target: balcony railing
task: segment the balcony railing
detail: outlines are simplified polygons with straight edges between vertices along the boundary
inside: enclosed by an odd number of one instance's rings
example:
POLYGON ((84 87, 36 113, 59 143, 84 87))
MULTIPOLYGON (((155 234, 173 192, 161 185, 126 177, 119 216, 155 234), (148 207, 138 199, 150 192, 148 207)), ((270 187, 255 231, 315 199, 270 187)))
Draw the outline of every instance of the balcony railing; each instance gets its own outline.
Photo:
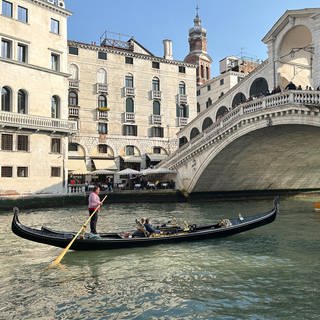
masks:
POLYGON ((108 85, 103 83, 96 83, 96 92, 97 94, 102 93, 108 93, 108 85))
POLYGON ((0 111, 0 122, 2 126, 6 126, 23 128, 37 130, 47 131, 51 132, 54 131, 66 133, 75 133, 77 130, 77 122, 53 118, 49 118, 40 116, 22 114, 3 111, 0 111))
POLYGON ((186 126, 188 122, 188 118, 184 117, 179 117, 175 120, 177 120, 177 127, 179 127, 186 126))
POLYGON ((68 108, 69 111, 68 116, 69 114, 69 118, 79 118, 79 110, 80 110, 79 106, 69 106, 69 110, 68 108))
POLYGON ((156 115, 152 114, 150 117, 150 124, 157 125, 161 125, 162 121, 162 116, 160 115, 156 115))
POLYGON ((135 113, 130 112, 126 112, 124 113, 123 114, 123 122, 126 123, 135 123, 135 113))
POLYGON ((79 82, 81 81, 74 79, 69 79, 69 89, 77 89, 78 91, 79 87, 79 82))
POLYGON ((97 120, 108 120, 108 111, 100 111, 98 108, 97 110, 97 120))
POLYGON ((126 96, 135 96, 135 88, 131 87, 123 87, 123 95, 126 96))
POLYGON ((183 105, 187 104, 188 101, 187 96, 188 95, 182 94, 178 94, 177 97, 177 103, 178 105, 185 104, 183 105))
POLYGON ((151 90, 150 95, 151 95, 151 99, 154 100, 161 100, 161 91, 155 90, 151 90))

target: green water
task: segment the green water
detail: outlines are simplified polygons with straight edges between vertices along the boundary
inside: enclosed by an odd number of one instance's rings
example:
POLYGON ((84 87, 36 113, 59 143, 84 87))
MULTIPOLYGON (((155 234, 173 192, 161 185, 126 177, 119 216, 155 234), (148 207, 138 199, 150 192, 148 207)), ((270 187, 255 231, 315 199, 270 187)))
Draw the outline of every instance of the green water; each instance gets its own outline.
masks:
MULTIPOLYGON (((320 319, 320 269, 320 214, 313 211, 311 202, 281 199, 280 213, 275 222, 267 226, 228 238, 173 245, 162 245, 146 248, 93 252, 69 252, 63 260, 64 270, 47 268, 51 261, 59 255, 61 249, 35 243, 16 237, 10 230, 12 214, 0 214, 0 280, 0 319, 155 319, 300 319, 320 319)), ((116 204, 108 206, 101 212, 98 223, 98 231, 133 229, 135 217, 150 217, 154 220, 167 221, 169 216, 174 216, 181 221, 185 220, 197 223, 210 223, 218 219, 236 215, 240 212, 244 215, 267 211, 272 208, 272 200, 263 200, 168 204, 116 204)), ((77 230, 88 215, 84 207, 74 209, 58 209, 21 212, 20 218, 23 223, 35 227, 43 225, 62 230, 77 230)))

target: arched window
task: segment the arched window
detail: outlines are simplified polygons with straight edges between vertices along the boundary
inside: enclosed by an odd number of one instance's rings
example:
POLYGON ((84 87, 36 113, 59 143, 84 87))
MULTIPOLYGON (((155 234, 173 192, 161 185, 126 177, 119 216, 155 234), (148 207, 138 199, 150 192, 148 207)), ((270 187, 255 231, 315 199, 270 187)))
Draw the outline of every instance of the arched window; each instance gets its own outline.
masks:
POLYGON ((189 116, 189 109, 187 105, 177 105, 176 114, 177 117, 180 118, 188 118, 189 116))
POLYGON ((179 84, 179 94, 184 95, 186 94, 186 87, 184 82, 182 80, 179 84))
POLYGON ((107 99, 105 95, 99 95, 98 100, 98 107, 100 108, 107 107, 107 99))
POLYGON ((134 113, 134 100, 131 98, 127 98, 126 101, 126 112, 134 113))
POLYGON ((232 108, 234 108, 240 104, 245 102, 246 101, 246 97, 245 96, 242 92, 238 92, 234 97, 232 103, 232 108))
POLYGON ((181 147, 187 143, 188 143, 188 141, 186 137, 184 136, 180 138, 179 141, 179 147, 181 147))
POLYGON ((78 106, 78 94, 74 91, 70 91, 69 94, 69 106, 78 106))
POLYGON ((209 117, 207 117, 203 122, 202 127, 202 131, 206 130, 206 129, 212 125, 213 123, 212 119, 209 117))
POLYGON ((205 66, 201 65, 201 78, 204 78, 204 67, 205 66))
POLYGON ((125 76, 125 87, 129 88, 133 88, 134 86, 134 82, 133 75, 129 74, 125 76))
POLYGON ((155 91, 160 91, 160 82, 159 78, 155 77, 152 79, 152 90, 155 91))
POLYGON ((9 87, 3 87, 1 91, 1 110, 4 111, 11 111, 12 92, 9 87))
POLYGON ((201 133, 199 131, 198 128, 193 128, 191 131, 190 136, 190 140, 191 140, 193 139, 201 133))
POLYGON ((223 106, 219 108, 216 115, 216 121, 217 121, 226 114, 228 113, 228 111, 227 107, 223 106))
POLYGON ((249 95, 250 93, 250 97, 258 97, 262 95, 266 95, 270 92, 269 91, 267 80, 261 77, 256 79, 255 79, 251 85, 249 95))
POLYGON ((18 113, 26 114, 27 112, 27 95, 25 91, 20 89, 18 92, 18 113))
POLYGON ((54 118, 59 118, 60 116, 60 98, 57 96, 52 96, 51 101, 51 117, 54 118))
POLYGON ((209 67, 206 67, 206 77, 208 81, 210 78, 210 71, 209 67))
POLYGON ((72 63, 69 67, 69 72, 71 75, 70 79, 71 78, 73 80, 78 80, 79 78, 79 69, 77 65, 73 64, 72 63))
POLYGON ((107 75, 105 70, 103 69, 99 69, 97 73, 97 83, 101 84, 105 84, 107 79, 107 75))
POLYGON ((160 102, 158 101, 154 101, 153 104, 153 115, 160 115, 161 113, 160 106, 160 102))

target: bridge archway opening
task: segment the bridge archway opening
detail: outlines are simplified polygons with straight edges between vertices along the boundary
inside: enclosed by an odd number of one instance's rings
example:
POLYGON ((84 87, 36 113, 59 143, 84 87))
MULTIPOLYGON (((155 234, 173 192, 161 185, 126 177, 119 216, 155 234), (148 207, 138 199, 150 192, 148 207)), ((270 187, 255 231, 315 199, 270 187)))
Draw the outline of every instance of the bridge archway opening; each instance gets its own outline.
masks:
POLYGON ((307 86, 310 86, 312 82, 312 62, 314 51, 312 44, 312 34, 308 27, 301 25, 297 25, 292 28, 284 35, 278 48, 279 64, 277 70, 280 78, 279 83, 284 89, 291 80, 296 86, 301 85, 303 89, 307 86))
POLYGON ((193 128, 191 131, 190 136, 190 140, 194 139, 194 138, 200 134, 200 132, 198 128, 193 128))
POLYGON ((217 121, 221 118, 226 114, 227 114, 229 110, 228 111, 227 107, 223 106, 219 108, 216 115, 216 121, 217 121))
POLYGON ((187 137, 183 136, 184 137, 179 138, 179 148, 188 143, 188 141, 187 137))
POLYGON ((202 131, 204 131, 212 125, 213 123, 212 119, 209 117, 207 117, 203 122, 202 127, 202 131))
POLYGON ((242 92, 238 92, 234 97, 232 103, 232 109, 236 107, 240 104, 245 102, 246 101, 246 97, 242 92))
POLYGON ((250 97, 254 97, 265 96, 269 91, 268 83, 265 78, 260 77, 260 78, 255 79, 251 85, 250 90, 250 94, 249 92, 250 97))

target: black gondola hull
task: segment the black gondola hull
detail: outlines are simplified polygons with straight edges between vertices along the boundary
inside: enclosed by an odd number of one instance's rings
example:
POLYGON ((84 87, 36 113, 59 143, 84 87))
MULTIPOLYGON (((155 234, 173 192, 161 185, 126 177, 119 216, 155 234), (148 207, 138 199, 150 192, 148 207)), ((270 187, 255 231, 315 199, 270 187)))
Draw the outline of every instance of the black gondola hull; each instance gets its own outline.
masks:
MULTIPOLYGON (((160 244, 169 244, 188 241, 193 241, 226 237, 240 233, 266 225, 274 221, 278 212, 279 205, 276 199, 275 204, 273 209, 266 213, 250 217, 246 217, 241 220, 239 218, 231 219, 232 225, 227 227, 221 227, 217 228, 216 225, 201 226, 190 232, 180 232, 173 234, 154 237, 145 237, 127 238, 115 233, 102 235, 100 239, 76 239, 70 249, 75 250, 104 250, 124 248, 142 247, 160 244)), ((25 226, 20 223, 17 211, 12 219, 12 231, 18 236, 28 240, 53 246, 63 248, 67 246, 74 237, 74 233, 55 232, 45 229, 35 229, 25 226)))

